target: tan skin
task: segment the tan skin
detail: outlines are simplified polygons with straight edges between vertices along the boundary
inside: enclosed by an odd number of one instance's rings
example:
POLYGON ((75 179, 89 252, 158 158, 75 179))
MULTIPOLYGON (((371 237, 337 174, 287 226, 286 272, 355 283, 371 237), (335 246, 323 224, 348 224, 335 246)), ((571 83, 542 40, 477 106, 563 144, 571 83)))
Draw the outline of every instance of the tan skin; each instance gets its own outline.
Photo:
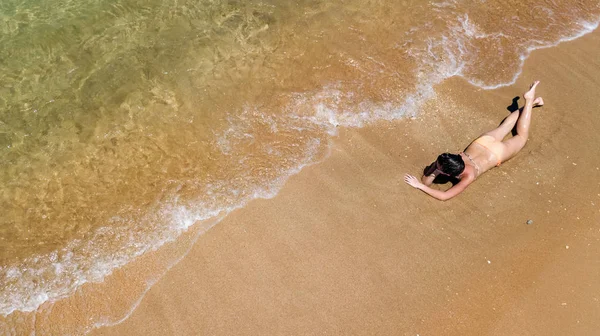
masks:
POLYGON ((460 154, 465 164, 465 168, 459 175, 454 177, 461 181, 445 191, 434 189, 430 187, 437 175, 447 175, 436 167, 436 162, 432 163, 428 172, 420 180, 412 175, 406 174, 404 178, 405 182, 413 187, 422 191, 439 200, 445 201, 458 195, 480 175, 497 165, 498 161, 504 162, 515 156, 525 145, 528 138, 533 106, 543 106, 543 101, 541 97, 535 98, 535 90, 540 81, 535 81, 528 91, 524 93, 525 105, 522 110, 517 110, 505 119, 499 127, 483 134, 493 137, 493 141, 488 144, 487 148, 476 142, 471 143, 464 152, 460 154), (516 127, 517 134, 507 140, 503 139, 516 127), (493 153, 499 153, 499 158, 493 153))

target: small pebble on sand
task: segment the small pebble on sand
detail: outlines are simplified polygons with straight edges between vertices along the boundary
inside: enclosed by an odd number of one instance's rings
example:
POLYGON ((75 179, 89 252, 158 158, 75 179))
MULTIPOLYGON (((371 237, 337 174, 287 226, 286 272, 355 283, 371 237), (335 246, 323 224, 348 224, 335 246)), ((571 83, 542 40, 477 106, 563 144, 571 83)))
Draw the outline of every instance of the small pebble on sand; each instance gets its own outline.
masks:
POLYGON ((526 224, 529 225, 533 224, 533 220, 530 219, 526 221, 526 224))

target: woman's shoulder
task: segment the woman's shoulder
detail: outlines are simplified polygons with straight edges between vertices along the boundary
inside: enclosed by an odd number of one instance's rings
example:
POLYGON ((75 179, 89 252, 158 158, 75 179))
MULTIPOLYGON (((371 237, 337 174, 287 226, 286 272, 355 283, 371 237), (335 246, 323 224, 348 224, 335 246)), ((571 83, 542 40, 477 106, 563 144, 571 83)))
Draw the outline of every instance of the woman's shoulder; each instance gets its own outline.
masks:
POLYGON ((469 164, 465 165, 465 169, 462 175, 461 180, 461 181, 465 180, 466 181, 471 182, 477 178, 477 172, 475 168, 471 165, 467 165, 469 164))

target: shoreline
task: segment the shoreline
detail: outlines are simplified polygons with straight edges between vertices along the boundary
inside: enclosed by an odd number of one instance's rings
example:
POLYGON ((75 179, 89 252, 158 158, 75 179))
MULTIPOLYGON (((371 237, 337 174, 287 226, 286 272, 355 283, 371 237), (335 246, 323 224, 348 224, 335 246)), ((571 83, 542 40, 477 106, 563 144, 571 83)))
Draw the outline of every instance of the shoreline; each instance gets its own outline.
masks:
POLYGON ((90 335, 181 334, 257 334, 342 333, 488 335, 547 335, 560 334, 587 335, 600 328, 599 286, 598 257, 600 236, 597 185, 600 161, 593 156, 600 139, 593 131, 600 126, 600 117, 594 112, 600 102, 592 93, 599 88, 600 62, 595 59, 600 33, 596 31, 578 39, 531 53, 516 84, 490 91, 478 89, 456 77, 438 86, 437 96, 416 119, 380 123, 360 129, 342 129, 334 142, 331 155, 323 162, 308 167, 289 179, 275 199, 257 200, 234 212, 200 238, 188 255, 152 287, 130 318, 118 325, 93 330, 90 335), (440 203, 402 183, 403 172, 415 172, 442 151, 457 151, 484 130, 497 124, 507 113, 505 106, 529 84, 533 76, 542 80, 538 93, 546 99, 546 107, 534 110, 533 130, 528 144, 518 156, 486 174, 456 199, 440 203), (583 105, 576 109, 568 109, 574 101, 583 105))
POLYGON ((600 194, 579 192, 584 182, 568 187, 563 184, 568 177, 596 176, 600 161, 592 156, 600 140, 592 131, 600 126, 600 119, 592 111, 600 102, 595 96, 588 102, 577 88, 578 82, 585 82, 584 92, 593 93, 599 86, 600 64, 592 56, 600 41, 598 30, 555 47, 533 50, 515 84, 488 91, 473 86, 461 78, 451 78, 436 87, 437 97, 423 106, 425 111, 413 119, 380 122, 360 129, 341 129, 327 158, 309 166, 290 178, 273 199, 256 199, 241 209, 235 210, 206 233, 199 223, 168 247, 141 257, 108 277, 109 284, 87 284, 72 297, 40 308, 52 320, 73 309, 69 304, 102 305, 101 296, 108 293, 132 294, 146 283, 149 287, 118 325, 93 329, 90 335, 183 334, 270 334, 326 333, 443 334, 516 334, 547 335, 574 327, 563 318, 568 316, 584 335, 600 327, 598 300, 593 295, 600 287, 600 274, 586 270, 596 269, 599 233, 588 230, 600 219, 596 204, 600 202, 600 194), (540 94, 546 99, 546 107, 534 110, 533 130, 528 144, 517 157, 488 172, 455 200, 440 203, 403 184, 402 177, 405 172, 417 173, 440 152, 461 150, 482 131, 495 126, 507 114, 505 106, 529 84, 531 75, 543 72, 540 94), (150 263, 158 264, 181 253, 188 243, 190 250, 161 277, 146 279, 142 270, 150 263), (569 99, 584 103, 584 111, 563 112, 569 99), (571 289, 589 285, 571 296, 551 281, 552 277, 571 289), (560 126, 581 137, 571 139, 560 126), (543 320, 530 321, 526 317, 544 316, 543 320), (542 117, 550 113, 560 120, 542 117), (576 118, 581 124, 571 123, 568 118, 576 118), (564 220, 575 224, 558 225, 564 220))
MULTIPOLYGON (((590 22, 580 23, 579 25, 582 30, 573 35, 562 38, 551 44, 535 47, 530 47, 526 48, 526 52, 519 57, 524 61, 532 52, 538 50, 554 47, 560 44, 580 38, 588 34, 597 29, 599 21, 594 23, 590 22)), ((281 180, 286 180, 300 171, 306 166, 316 164, 324 160, 322 157, 313 162, 305 163, 301 164, 290 173, 282 177, 281 180)), ((522 71, 523 64, 520 64, 519 68, 514 77, 511 83, 505 83, 492 86, 496 89, 501 87, 510 86, 518 77, 522 71)), ((467 82, 486 90, 491 88, 482 84, 478 85, 473 84, 473 81, 461 75, 456 75, 467 82)), ((165 242, 160 243, 160 245, 154 246, 150 250, 154 250, 161 247, 165 242)), ((64 299, 64 297, 60 297, 55 300, 51 298, 47 301, 51 302, 64 299)), ((32 305, 28 311, 30 312, 36 309, 36 305, 32 305)), ((92 280, 87 279, 85 282, 94 283, 98 279, 92 280)), ((261 199, 268 199, 273 198, 268 196, 260 196, 261 199)), ((108 275, 116 269, 116 268, 110 268, 108 275)), ((382 121, 380 121, 373 123, 376 125, 382 121)), ((231 210, 226 209, 225 212, 230 212, 231 210)), ((336 139, 330 139, 333 143, 336 139)), ((366 126, 369 127, 378 127, 376 126, 366 126)), ((440 86, 444 87, 444 83, 440 86)), ((244 207, 245 203, 240 207, 244 207)), ((45 294, 43 290, 41 294, 45 294)), ((454 81, 456 78, 450 80, 454 81)), ((361 125, 361 122, 357 123, 361 125)), ((273 189, 279 189, 278 187, 273 189)), ((133 260, 138 257, 134 257, 133 260)), ((433 92, 433 87, 431 91, 433 92)))

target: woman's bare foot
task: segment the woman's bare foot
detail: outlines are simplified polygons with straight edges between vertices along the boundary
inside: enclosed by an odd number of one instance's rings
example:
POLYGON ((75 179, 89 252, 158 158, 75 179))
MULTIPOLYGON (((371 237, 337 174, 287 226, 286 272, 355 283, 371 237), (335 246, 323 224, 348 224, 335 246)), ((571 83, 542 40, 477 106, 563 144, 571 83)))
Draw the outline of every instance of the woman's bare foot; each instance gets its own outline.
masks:
POLYGON ((533 102, 534 107, 544 106, 542 105, 544 105, 544 101, 543 101, 542 97, 537 97, 533 102))
POLYGON ((527 104, 527 101, 533 101, 535 97, 535 91, 536 87, 539 83, 539 81, 535 81, 531 86, 529 90, 523 94, 523 96, 527 104))

